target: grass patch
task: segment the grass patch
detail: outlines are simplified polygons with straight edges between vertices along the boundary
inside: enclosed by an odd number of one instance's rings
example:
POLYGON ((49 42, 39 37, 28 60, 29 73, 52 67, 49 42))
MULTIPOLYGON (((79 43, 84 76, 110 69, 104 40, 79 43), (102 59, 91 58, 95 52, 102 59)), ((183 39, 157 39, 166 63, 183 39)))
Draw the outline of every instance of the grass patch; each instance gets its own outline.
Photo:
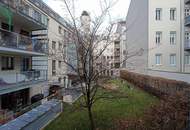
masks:
MULTIPOLYGON (((131 118, 143 117, 144 111, 144 110, 149 108, 151 104, 155 104, 159 102, 159 100, 155 97, 135 87, 130 85, 126 82, 124 82, 120 80, 111 80, 107 82, 117 85, 118 86, 119 86, 117 91, 106 90, 104 89, 100 89, 97 94, 106 93, 106 95, 114 96, 118 96, 120 93, 125 94, 129 97, 125 98, 107 99, 102 99, 97 102, 94 105, 93 110, 93 114, 97 128, 100 128, 97 130, 107 130, 114 129, 114 125, 116 120, 119 119, 126 118, 130 119, 131 118)), ((45 128, 45 130, 89 130, 89 122, 87 112, 86 110, 81 108, 77 108, 78 104, 78 102, 77 102, 73 105, 64 104, 63 109, 64 107, 64 112, 56 119, 45 128)))

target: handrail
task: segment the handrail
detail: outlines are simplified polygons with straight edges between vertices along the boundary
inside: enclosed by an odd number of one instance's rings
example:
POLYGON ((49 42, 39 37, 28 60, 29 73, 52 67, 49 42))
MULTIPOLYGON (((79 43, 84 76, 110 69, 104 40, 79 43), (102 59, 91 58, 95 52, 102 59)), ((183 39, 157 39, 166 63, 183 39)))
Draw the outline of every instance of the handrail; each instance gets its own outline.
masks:
POLYGON ((42 53, 46 53, 47 49, 47 41, 43 40, 45 41, 38 40, 31 37, 26 36, 19 34, 15 32, 13 32, 0 28, 0 46, 11 48, 13 48, 29 51, 37 52, 42 53))

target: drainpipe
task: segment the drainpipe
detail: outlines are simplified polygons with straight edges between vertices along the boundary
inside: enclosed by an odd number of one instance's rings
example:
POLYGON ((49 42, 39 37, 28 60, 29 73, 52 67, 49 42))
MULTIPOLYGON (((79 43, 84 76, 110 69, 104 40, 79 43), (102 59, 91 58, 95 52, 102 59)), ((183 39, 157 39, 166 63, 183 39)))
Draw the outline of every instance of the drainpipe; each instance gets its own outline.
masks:
POLYGON ((181 7, 180 13, 181 11, 180 16, 180 43, 181 41, 180 48, 180 72, 184 72, 184 67, 183 63, 184 59, 183 61, 184 57, 182 56, 184 56, 183 52, 184 54, 184 36, 185 26, 184 22, 185 24, 184 19, 185 19, 184 16, 184 6, 185 8, 184 0, 182 0, 180 3, 180 9, 181 7))

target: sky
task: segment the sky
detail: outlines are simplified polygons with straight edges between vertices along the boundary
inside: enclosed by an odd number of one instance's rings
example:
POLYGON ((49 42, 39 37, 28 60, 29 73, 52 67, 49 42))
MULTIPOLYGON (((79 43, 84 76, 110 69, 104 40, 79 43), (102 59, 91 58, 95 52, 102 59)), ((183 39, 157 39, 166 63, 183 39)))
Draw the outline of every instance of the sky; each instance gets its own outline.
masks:
MULTIPOLYGON (((100 0, 77 0, 76 4, 74 5, 76 5, 75 9, 76 7, 75 13, 76 11, 76 16, 80 16, 83 10, 85 10, 92 14, 98 15, 98 14, 100 10, 100 0)), ((110 12, 113 21, 114 20, 121 19, 125 19, 127 15, 128 8, 130 4, 130 0, 118 0, 118 1, 112 8, 110 12)), ((50 6, 53 10, 63 17, 65 18, 68 17, 68 16, 65 9, 64 11, 64 5, 63 1, 59 0, 43 0, 46 4, 50 6)))

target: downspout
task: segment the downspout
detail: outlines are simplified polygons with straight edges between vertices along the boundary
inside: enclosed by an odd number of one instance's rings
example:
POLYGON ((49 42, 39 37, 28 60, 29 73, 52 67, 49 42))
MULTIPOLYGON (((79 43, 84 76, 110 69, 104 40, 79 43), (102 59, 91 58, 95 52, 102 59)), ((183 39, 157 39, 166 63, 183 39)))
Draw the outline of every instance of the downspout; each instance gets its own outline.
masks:
POLYGON ((180 16, 180 58, 179 56, 180 60, 180 72, 183 73, 184 71, 184 37, 185 27, 184 18, 185 20, 184 15, 184 9, 185 5, 184 4, 184 0, 181 0, 180 5, 180 13, 181 11, 180 16))

